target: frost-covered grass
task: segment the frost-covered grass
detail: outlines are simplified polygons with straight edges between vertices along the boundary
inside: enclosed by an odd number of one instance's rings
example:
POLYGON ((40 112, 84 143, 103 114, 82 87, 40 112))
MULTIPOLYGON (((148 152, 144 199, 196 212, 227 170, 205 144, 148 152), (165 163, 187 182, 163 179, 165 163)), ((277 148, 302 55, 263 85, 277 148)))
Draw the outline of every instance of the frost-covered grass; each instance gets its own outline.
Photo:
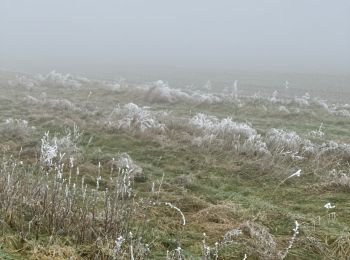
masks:
POLYGON ((162 81, 140 84, 131 83, 125 80, 110 81, 90 80, 51 72, 48 76, 26 76, 6 79, 0 97, 0 146, 1 152, 0 175, 0 226, 2 250, 25 259, 33 256, 37 259, 164 259, 284 259, 345 259, 349 242, 347 228, 349 224, 348 207, 350 147, 349 140, 350 130, 346 112, 339 114, 333 111, 350 110, 347 104, 333 104, 313 95, 301 94, 286 95, 285 90, 269 91, 266 95, 242 96, 239 82, 216 94, 215 83, 207 84, 207 89, 177 89, 162 81), (82 85, 75 87, 75 81, 82 85))
POLYGON ((160 115, 157 113, 151 112, 148 107, 140 107, 133 103, 129 103, 121 107, 118 105, 113 109, 106 122, 107 126, 111 128, 121 129, 138 130, 142 132, 149 130, 154 130, 165 131, 165 125, 159 122, 160 115))
POLYGON ((35 130, 35 126, 30 126, 27 120, 21 119, 8 118, 3 121, 5 122, 0 123, 0 131, 1 135, 8 136, 9 138, 9 136, 16 139, 22 139, 30 137, 30 135, 32 135, 35 130))

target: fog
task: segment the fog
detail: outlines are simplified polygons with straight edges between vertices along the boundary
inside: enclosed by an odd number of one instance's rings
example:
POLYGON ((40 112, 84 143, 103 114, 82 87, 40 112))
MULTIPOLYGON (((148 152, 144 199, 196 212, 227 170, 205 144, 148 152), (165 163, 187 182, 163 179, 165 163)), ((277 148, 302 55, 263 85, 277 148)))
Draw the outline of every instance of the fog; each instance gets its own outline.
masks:
POLYGON ((0 68, 10 70, 34 72, 46 72, 52 68, 63 72, 105 74, 165 70, 249 71, 268 71, 349 74, 350 62, 350 1, 346 0, 323 1, 315 0, 222 0, 218 1, 202 0, 139 0, 107 0, 101 1, 73 0, 35 0, 31 1, 9 0, 1 0, 0 17, 0 68))

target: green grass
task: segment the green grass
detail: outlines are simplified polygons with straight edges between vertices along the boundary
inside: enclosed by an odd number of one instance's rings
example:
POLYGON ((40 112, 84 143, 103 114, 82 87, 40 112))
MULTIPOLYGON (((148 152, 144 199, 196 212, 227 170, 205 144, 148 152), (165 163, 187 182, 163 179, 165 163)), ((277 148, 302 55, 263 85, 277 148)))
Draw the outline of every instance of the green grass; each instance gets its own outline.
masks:
MULTIPOLYGON (((181 208, 188 219, 187 227, 179 228, 180 216, 170 210, 155 212, 149 223, 155 228, 147 237, 153 244, 151 259, 162 259, 167 250, 173 250, 180 242, 189 258, 200 255, 202 234, 206 232, 211 247, 217 241, 222 240, 225 232, 233 228, 238 228, 240 224, 247 220, 253 220, 266 226, 276 238, 279 248, 285 248, 294 228, 294 219, 301 222, 301 233, 291 251, 289 259, 321 259, 325 256, 317 250, 313 252, 304 247, 300 241, 305 238, 303 229, 307 230, 325 245, 330 241, 334 241, 341 232, 349 230, 349 207, 348 192, 340 190, 326 190, 316 185, 321 181, 314 173, 315 169, 311 162, 277 161, 271 165, 267 162, 261 162, 259 158, 253 158, 230 151, 203 151, 197 147, 172 140, 164 144, 150 137, 125 131, 108 131, 101 125, 99 115, 86 118, 78 113, 63 112, 38 106, 22 106, 18 99, 12 93, 7 101, 1 101, 0 121, 9 117, 28 119, 30 124, 36 126, 38 132, 25 143, 38 146, 41 134, 48 130, 52 133, 63 131, 66 124, 73 120, 81 123, 84 131, 83 146, 92 138, 91 146, 85 150, 84 161, 96 165, 100 161, 104 164, 119 153, 127 152, 144 170, 147 178, 146 182, 136 182, 134 188, 138 196, 149 196, 152 182, 158 183, 164 174, 164 181, 161 194, 162 201, 169 201, 181 208), (226 216, 222 209, 210 213, 209 217, 197 216, 204 209, 223 205, 235 205, 239 208, 233 216, 226 216), (336 220, 330 220, 323 205, 330 201, 336 205, 336 220), (290 179, 281 185, 274 194, 275 189, 282 180, 299 168, 303 169, 302 176, 290 179), (313 220, 321 217, 321 224, 313 228, 313 220), (170 227, 178 228, 173 231, 170 227)), ((196 106, 180 104, 173 105, 157 104, 152 107, 158 110, 171 110, 174 116, 188 117, 200 112, 221 117, 232 117, 234 121, 249 122, 261 133, 265 133, 269 128, 281 128, 296 132, 305 138, 309 132, 318 128, 322 122, 326 133, 324 140, 314 140, 320 143, 327 140, 346 141, 350 133, 350 123, 348 119, 327 115, 319 108, 315 108, 312 113, 307 109, 301 114, 291 114, 287 116, 277 112, 275 106, 267 107, 267 112, 259 105, 240 108, 229 105, 196 106)), ((108 91, 95 89, 91 101, 107 114, 118 101, 126 103, 128 97, 121 94, 110 95, 108 91)), ((223 259, 243 258, 245 252, 254 259, 259 256, 242 244, 235 246, 228 246, 222 249, 223 259)), ((84 101, 89 91, 78 93, 49 89, 48 96, 64 98, 78 102, 84 101)), ((19 259, 4 253, 0 251, 0 259, 19 259)), ((13 140, 13 152, 23 145, 13 140)), ((92 186, 95 177, 87 175, 92 186)), ((0 143, 7 144, 10 140, 2 139, 0 143)), ((108 176, 108 169, 104 168, 104 176, 108 176)), ((346 169, 347 166, 333 166, 346 169)), ((39 91, 30 94, 38 95, 39 91)), ((89 171, 81 174, 91 174, 89 171)))

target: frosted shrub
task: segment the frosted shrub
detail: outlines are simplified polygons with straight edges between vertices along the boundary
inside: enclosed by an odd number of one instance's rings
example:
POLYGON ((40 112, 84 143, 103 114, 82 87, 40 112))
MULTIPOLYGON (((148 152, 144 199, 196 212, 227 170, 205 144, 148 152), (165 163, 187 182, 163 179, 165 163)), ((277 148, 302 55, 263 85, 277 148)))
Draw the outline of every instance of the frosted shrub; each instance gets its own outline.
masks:
POLYGON ((278 110, 283 113, 288 114, 291 112, 284 106, 279 106, 278 110))
POLYGON ((103 81, 99 83, 103 85, 103 87, 104 87, 108 89, 113 91, 120 92, 128 90, 128 86, 129 87, 125 79, 121 78, 117 81, 109 82, 103 81))
POLYGON ((328 175, 324 178, 326 182, 327 185, 332 185, 347 188, 345 189, 349 189, 350 187, 350 172, 342 171, 338 171, 334 169, 330 171, 329 171, 328 175))
POLYGON ((305 93, 302 97, 296 97, 294 98, 294 102, 298 105, 302 107, 306 107, 310 105, 310 97, 309 93, 305 93))
POLYGON ((186 92, 180 89, 170 88, 168 84, 160 80, 152 83, 148 90, 146 94, 148 101, 155 102, 179 103, 202 103, 209 104, 218 103, 222 102, 222 99, 214 94, 202 93, 191 91, 186 92))
POLYGON ((133 103, 128 103, 122 107, 118 106, 113 110, 108 119, 107 124, 110 127, 120 129, 135 129, 139 130, 143 132, 149 129, 155 129, 163 131, 165 129, 165 125, 160 123, 157 118, 157 113, 152 112, 146 107, 140 107, 133 103))
POLYGON ((76 157, 79 151, 78 143, 82 134, 79 130, 77 126, 74 126, 73 131, 67 128, 64 136, 60 137, 55 136, 51 138, 49 132, 46 132, 42 138, 41 137, 40 162, 45 166, 49 166, 49 167, 54 165, 56 160, 62 160, 65 155, 67 159, 74 155, 76 157))
POLYGON ((327 111, 329 111, 329 107, 327 103, 326 104, 326 100, 318 99, 319 98, 314 98, 313 101, 315 104, 321 107, 327 111))
POLYGON ((53 161, 58 155, 58 151, 57 140, 55 139, 50 138, 49 133, 50 132, 46 132, 42 138, 41 140, 41 144, 40 161, 44 166, 51 166, 53 165, 53 161))
POLYGON ((325 133, 323 131, 323 123, 322 123, 319 128, 318 130, 313 130, 309 132, 309 135, 316 138, 320 138, 324 137, 325 133))
POLYGON ((350 117, 350 113, 349 110, 345 109, 339 109, 334 105, 328 110, 329 112, 330 113, 337 116, 346 117, 350 117))
POLYGON ((138 178, 139 180, 145 178, 144 173, 142 168, 133 161, 129 154, 125 153, 122 153, 108 163, 112 173, 114 170, 120 171, 123 169, 127 169, 129 174, 133 179, 138 178))
POLYGON ((267 145, 263 140, 261 136, 262 135, 253 135, 248 138, 248 139, 244 141, 243 145, 241 146, 241 150, 242 150, 249 154, 256 153, 260 155, 265 155, 270 154, 267 145))
POLYGON ((350 144, 344 143, 342 143, 340 144, 334 141, 330 141, 326 143, 324 143, 322 144, 319 149, 318 157, 320 157, 326 155, 337 156, 338 158, 342 158, 348 160, 350 160, 350 144))
POLYGON ((277 103, 279 101, 278 98, 278 92, 276 89, 272 94, 271 99, 270 97, 270 102, 273 103, 277 103))
POLYGON ((224 146, 228 145, 237 152, 253 155, 265 155, 270 154, 266 144, 261 136, 257 134, 256 130, 247 124, 234 122, 231 118, 225 118, 220 120, 213 116, 209 116, 204 114, 198 114, 190 119, 190 125, 201 131, 201 135, 196 137, 192 140, 192 144, 199 146, 212 145, 224 146))
POLYGON ((270 149, 274 150, 275 152, 280 153, 289 154, 296 159, 300 158, 296 155, 299 153, 314 154, 318 148, 311 141, 306 139, 302 139, 298 134, 293 131, 288 132, 284 130, 272 128, 267 132, 266 137, 266 141, 270 149))
POLYGON ((65 130, 65 134, 61 137, 54 137, 57 141, 58 146, 61 153, 64 153, 69 157, 74 154, 77 154, 79 151, 78 142, 79 144, 82 134, 83 134, 75 124, 73 128, 74 129, 66 128, 65 130))
POLYGON ((86 79, 82 80, 83 79, 79 80, 79 78, 74 78, 72 75, 68 74, 64 74, 66 75, 57 72, 53 70, 46 75, 38 75, 37 78, 40 82, 40 84, 44 86, 55 87, 78 89, 80 88, 82 84, 80 81, 84 81, 86 79))
POLYGON ((239 139, 240 137, 247 138, 257 134, 256 130, 252 128, 252 127, 245 123, 239 123, 235 122, 230 118, 226 118, 219 120, 215 117, 199 113, 190 119, 190 124, 196 128, 202 130, 207 136, 212 134, 219 138, 230 137, 234 139, 239 139))
POLYGON ((191 99, 192 103, 196 103, 211 104, 215 104, 222 103, 224 99, 214 94, 204 93, 194 92, 192 93, 191 94, 191 99))
POLYGON ((146 94, 147 100, 151 101, 152 102, 163 102, 172 103, 181 102, 179 101, 187 102, 191 100, 191 96, 185 92, 179 89, 174 89, 169 87, 169 85, 161 80, 152 83, 149 87, 146 94))
POLYGON ((206 135, 196 137, 192 139, 192 145, 201 146, 209 145, 213 143, 215 142, 213 141, 217 141, 216 138, 217 137, 213 134, 204 134, 206 135))
POLYGON ((297 152, 299 151, 302 140, 294 131, 290 132, 285 131, 281 129, 277 129, 273 128, 267 132, 267 139, 268 143, 274 150, 283 151, 288 151, 297 152))

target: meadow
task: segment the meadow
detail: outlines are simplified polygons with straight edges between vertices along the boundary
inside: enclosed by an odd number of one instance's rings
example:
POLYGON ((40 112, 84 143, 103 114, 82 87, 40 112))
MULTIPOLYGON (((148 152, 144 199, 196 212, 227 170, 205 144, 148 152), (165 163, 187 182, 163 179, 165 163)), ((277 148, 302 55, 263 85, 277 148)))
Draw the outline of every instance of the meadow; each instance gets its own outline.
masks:
POLYGON ((201 86, 172 87, 164 81, 137 83, 125 80, 102 80, 62 74, 54 71, 46 75, 17 74, 10 72, 0 72, 0 144, 1 152, 0 175, 0 255, 2 259, 254 259, 348 259, 350 252, 350 200, 350 108, 347 90, 331 91, 313 88, 307 93, 281 80, 281 86, 262 87, 258 81, 241 83, 236 81, 219 88, 209 82, 201 86), (244 84, 253 86, 248 92, 244 88, 244 84))

